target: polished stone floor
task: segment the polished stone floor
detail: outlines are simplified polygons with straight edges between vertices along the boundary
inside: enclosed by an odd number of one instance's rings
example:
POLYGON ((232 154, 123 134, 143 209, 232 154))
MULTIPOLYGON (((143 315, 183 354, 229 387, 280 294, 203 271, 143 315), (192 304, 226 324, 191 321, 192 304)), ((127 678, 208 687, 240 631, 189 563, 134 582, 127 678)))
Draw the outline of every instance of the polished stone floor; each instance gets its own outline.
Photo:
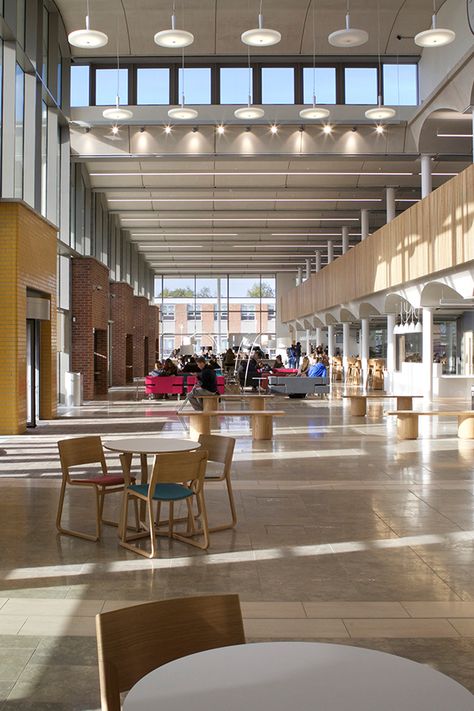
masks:
MULTIPOLYGON (((348 403, 335 395, 330 401, 275 399, 270 406, 288 413, 276 421, 274 442, 251 443, 247 418, 222 419, 221 430, 236 437, 234 484, 239 520, 236 530, 213 534, 210 549, 204 553, 176 541, 160 540, 160 557, 152 562, 118 547, 116 529, 106 527, 99 545, 56 534, 54 524, 60 479, 56 443, 62 437, 99 432, 106 441, 138 433, 166 437, 187 437, 182 421, 177 421, 175 401, 135 401, 135 390, 116 389, 107 401, 94 402, 75 410, 62 410, 60 419, 44 423, 24 436, 0 438, 0 519, 2 523, 0 570, 0 711, 92 711, 99 708, 93 616, 102 610, 167 597, 233 591, 241 596, 247 639, 307 639, 365 646, 391 652, 432 665, 474 690, 474 442, 457 440, 455 420, 422 419, 419 440, 397 442, 395 421, 382 415, 388 401, 371 401, 367 418, 352 418, 348 403)), ((65 509, 66 522, 85 526, 91 519, 91 500, 85 492, 74 492, 65 509)), ((211 521, 220 522, 227 514, 225 494, 220 485, 209 485, 206 494, 211 521)), ((117 456, 107 456, 111 472, 120 470, 117 456)), ((449 406, 463 408, 466 404, 452 401, 449 406)))

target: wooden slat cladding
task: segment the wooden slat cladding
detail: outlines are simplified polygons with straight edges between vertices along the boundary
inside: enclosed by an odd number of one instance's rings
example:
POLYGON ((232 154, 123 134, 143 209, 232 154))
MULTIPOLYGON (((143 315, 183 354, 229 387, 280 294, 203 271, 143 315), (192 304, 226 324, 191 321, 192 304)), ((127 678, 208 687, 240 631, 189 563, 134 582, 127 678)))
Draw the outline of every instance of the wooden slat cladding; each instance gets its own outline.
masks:
POLYGON ((430 276, 474 260, 474 165, 468 168, 373 234, 320 272, 282 297, 280 306, 283 321, 289 321, 320 312, 389 289, 395 289, 411 281, 430 276))

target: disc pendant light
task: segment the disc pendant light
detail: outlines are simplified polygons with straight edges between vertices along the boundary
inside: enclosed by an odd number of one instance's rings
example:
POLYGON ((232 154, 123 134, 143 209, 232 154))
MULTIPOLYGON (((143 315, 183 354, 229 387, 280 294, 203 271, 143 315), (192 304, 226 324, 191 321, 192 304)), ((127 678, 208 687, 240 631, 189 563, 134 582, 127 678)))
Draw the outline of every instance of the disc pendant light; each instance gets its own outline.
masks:
POLYGON ((184 46, 182 49, 182 85, 181 102, 180 106, 168 110, 168 116, 173 119, 182 120, 188 120, 197 118, 198 114, 198 111, 188 106, 185 106, 185 73, 184 50, 184 46))
POLYGON ((356 47, 364 45, 368 41, 369 35, 365 30, 353 28, 350 25, 350 0, 347 0, 346 25, 344 29, 338 30, 331 33, 328 37, 328 41, 332 46, 339 47, 356 47))
POLYGON ((250 59, 250 48, 248 48, 248 101, 247 106, 238 108, 234 112, 235 118, 246 120, 252 120, 264 117, 264 109, 258 106, 252 105, 252 93, 251 89, 252 77, 250 59))
POLYGON ((414 36, 414 40, 417 45, 423 47, 439 47, 447 45, 454 41, 456 35, 454 31, 449 29, 437 27, 436 12, 436 0, 433 0, 433 6, 432 25, 430 29, 420 32, 414 36))
POLYGON ((316 0, 312 0, 312 22, 313 44, 313 90, 312 94, 313 100, 312 106, 304 108, 299 112, 299 116, 304 119, 311 120, 316 120, 326 118, 330 116, 330 111, 323 107, 316 105, 316 43, 315 20, 315 6, 316 0))
POLYGON ((176 28, 176 11, 175 2, 173 2, 173 6, 171 20, 171 29, 161 31, 156 33, 154 37, 154 40, 157 45, 167 48, 183 48, 191 45, 194 41, 194 36, 191 32, 181 29, 176 28))
POLYGON ((381 54, 381 50, 380 46, 381 42, 380 3, 380 0, 377 0, 377 25, 378 33, 377 37, 378 53, 378 101, 376 107, 369 109, 365 112, 365 117, 377 121, 385 120, 394 117, 396 113, 395 109, 391 107, 382 105, 382 77, 381 54))
POLYGON ((242 43, 250 46, 259 47, 266 47, 278 44, 281 40, 281 34, 279 31, 267 28, 264 27, 264 21, 262 11, 263 0, 260 0, 260 9, 258 19, 258 27, 253 29, 248 30, 242 33, 241 38, 242 43))
POLYGON ((73 46, 82 49, 98 49, 108 44, 108 36, 104 33, 90 28, 90 23, 89 0, 87 0, 86 7, 85 29, 76 30, 69 33, 68 38, 69 43, 73 46))
POLYGON ((119 45, 119 27, 118 16, 117 19, 117 90, 115 107, 103 110, 103 116, 104 118, 116 121, 121 121, 129 119, 133 117, 133 112, 126 108, 120 106, 120 68, 119 45))

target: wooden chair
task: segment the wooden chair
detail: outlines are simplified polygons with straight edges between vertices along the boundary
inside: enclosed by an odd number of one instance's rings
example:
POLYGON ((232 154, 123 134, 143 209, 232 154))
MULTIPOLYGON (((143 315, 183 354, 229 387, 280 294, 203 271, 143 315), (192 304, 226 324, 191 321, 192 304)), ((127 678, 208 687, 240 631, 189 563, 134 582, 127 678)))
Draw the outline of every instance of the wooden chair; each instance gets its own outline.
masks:
MULTIPOLYGON (((117 526, 118 523, 104 519, 103 514, 105 495, 124 492, 124 476, 112 476, 108 474, 104 453, 100 436, 87 436, 62 440, 58 444, 62 473, 62 483, 57 513, 56 524, 57 530, 61 533, 92 541, 100 540, 102 523, 117 526), (96 500, 96 532, 94 536, 80 531, 64 528, 61 524, 65 494, 67 486, 74 487, 88 487, 94 489, 96 500), (85 464, 100 464, 101 472, 98 476, 83 478, 71 478, 70 468, 87 465, 85 464)), ((137 524, 138 527, 138 514, 136 509, 137 524)))
POLYGON ((203 489, 207 458, 207 453, 204 449, 176 454, 156 454, 149 484, 132 484, 126 489, 123 515, 126 522, 128 515, 128 505, 130 500, 141 501, 146 504, 148 531, 128 536, 125 527, 123 527, 120 545, 147 558, 154 558, 157 552, 156 535, 164 535, 203 549, 209 548, 209 533, 203 489), (187 506, 187 529, 184 534, 174 531, 174 503, 178 501, 185 501, 187 506), (151 552, 141 548, 130 541, 150 536, 151 552), (196 530, 192 504, 193 496, 197 500, 201 523, 201 528, 196 530), (160 521, 161 503, 169 503, 169 516, 166 522, 160 521), (167 523, 168 530, 166 534, 160 531, 160 525, 167 523), (203 535, 203 543, 192 539, 198 535, 203 535), (153 503, 156 502, 156 517, 153 511, 153 503))
POLYGON ((96 616, 98 655, 102 711, 121 711, 120 693, 129 690, 143 677, 155 669, 178 658, 210 649, 233 645, 246 644, 238 595, 214 595, 157 601, 104 613, 96 616))
POLYGON ((216 532, 232 528, 234 528, 237 522, 237 517, 234 498, 231 481, 231 471, 233 455, 235 444, 235 438, 213 435, 207 435, 201 434, 198 439, 199 443, 208 452, 208 464, 211 463, 219 465, 218 471, 209 471, 209 467, 207 468, 204 482, 225 482, 228 496, 231 515, 231 522, 215 526, 209 528, 209 532, 216 532))

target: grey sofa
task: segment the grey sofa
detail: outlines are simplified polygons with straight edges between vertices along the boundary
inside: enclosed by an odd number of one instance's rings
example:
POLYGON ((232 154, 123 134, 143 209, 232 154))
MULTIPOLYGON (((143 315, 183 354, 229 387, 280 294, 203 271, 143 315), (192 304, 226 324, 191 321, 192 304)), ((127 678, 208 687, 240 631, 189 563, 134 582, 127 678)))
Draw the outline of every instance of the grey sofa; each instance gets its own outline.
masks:
POLYGON ((330 390, 329 381, 329 377, 315 377, 293 376, 282 377, 280 376, 269 376, 269 389, 271 393, 278 394, 284 394, 291 398, 305 398, 307 394, 315 394, 322 395, 329 394, 330 390))

